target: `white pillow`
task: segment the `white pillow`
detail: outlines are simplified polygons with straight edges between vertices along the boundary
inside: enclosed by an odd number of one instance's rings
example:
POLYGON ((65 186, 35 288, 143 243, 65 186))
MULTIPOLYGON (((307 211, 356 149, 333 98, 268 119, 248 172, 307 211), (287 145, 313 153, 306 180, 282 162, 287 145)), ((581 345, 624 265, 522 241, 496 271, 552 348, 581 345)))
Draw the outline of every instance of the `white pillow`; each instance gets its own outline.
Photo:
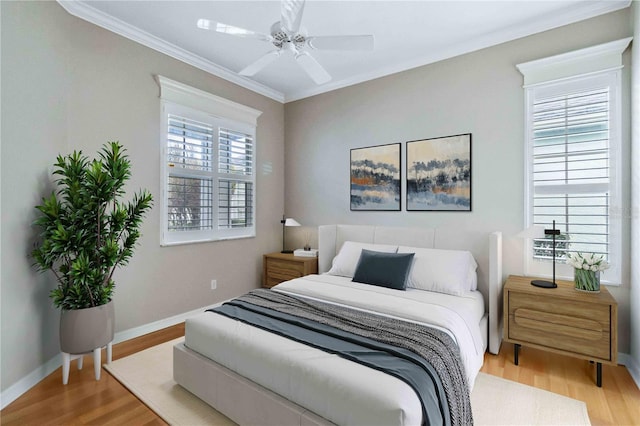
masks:
POLYGON ((477 263, 475 263, 475 259, 473 259, 473 264, 475 264, 475 266, 471 265, 469 269, 468 278, 467 276, 468 290, 471 291, 476 291, 477 289, 477 273, 476 271, 477 267, 477 263))
POLYGON ((397 253, 398 246, 345 241, 339 252, 333 260, 331 269, 326 273, 328 274, 353 278, 362 250, 363 249, 380 252, 389 253, 397 253))
POLYGON ((397 253, 415 253, 413 266, 406 287, 460 296, 472 289, 477 264, 471 253, 467 251, 455 250, 448 250, 400 246, 397 253))

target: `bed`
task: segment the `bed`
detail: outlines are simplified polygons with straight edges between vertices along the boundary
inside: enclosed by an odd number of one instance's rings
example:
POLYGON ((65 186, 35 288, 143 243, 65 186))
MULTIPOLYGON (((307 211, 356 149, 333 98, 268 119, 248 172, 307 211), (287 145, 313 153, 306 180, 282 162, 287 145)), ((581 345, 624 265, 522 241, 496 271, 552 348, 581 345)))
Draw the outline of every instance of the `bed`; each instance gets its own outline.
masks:
MULTIPOLYGON (((441 228, 433 229, 346 225, 319 226, 319 275, 311 275, 280 284, 269 291, 246 296, 223 307, 230 311, 263 303, 267 304, 300 303, 321 307, 323 319, 330 311, 329 322, 338 321, 344 306, 350 307, 347 314, 375 318, 372 314, 389 318, 388 322, 408 328, 410 334, 424 323, 429 323, 442 339, 453 341, 462 366, 463 383, 470 391, 482 363, 485 349, 497 354, 501 339, 501 234, 441 228), (406 279, 412 284, 404 292, 388 287, 351 282, 353 274, 363 272, 357 256, 370 249, 373 257, 384 251, 411 256, 412 268, 406 279), (426 291, 433 282, 422 288, 419 264, 433 270, 448 267, 452 282, 460 276, 461 289, 426 291), (472 255, 474 276, 466 274, 466 266, 457 268, 463 252, 472 255), (423 263, 437 252, 437 264, 423 263)), ((297 337, 263 330, 263 319, 237 318, 226 314, 206 312, 186 320, 185 341, 174 346, 174 377, 176 382, 239 424, 279 425, 376 424, 425 424, 428 416, 425 394, 416 390, 419 386, 369 364, 348 359, 308 342, 304 343, 297 337)), ((442 394, 442 383, 433 384, 434 394, 442 394)), ((382 260, 372 257, 374 263, 383 264, 386 255, 380 255, 382 260)), ((451 404, 451 415, 458 408, 451 404)), ((361 352, 349 349, 348 354, 361 352)))

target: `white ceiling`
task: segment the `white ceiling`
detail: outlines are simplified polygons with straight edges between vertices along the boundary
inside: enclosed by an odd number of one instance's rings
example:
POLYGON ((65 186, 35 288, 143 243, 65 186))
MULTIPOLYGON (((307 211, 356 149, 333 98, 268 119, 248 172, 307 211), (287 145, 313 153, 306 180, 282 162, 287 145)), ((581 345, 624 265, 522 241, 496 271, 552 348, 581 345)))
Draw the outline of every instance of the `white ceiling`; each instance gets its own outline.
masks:
POLYGON ((389 0, 359 1, 329 1, 307 0, 301 24, 310 35, 345 35, 374 34, 376 46, 372 52, 311 51, 313 55, 332 76, 331 82, 318 86, 307 76, 290 55, 283 55, 250 79, 236 73, 273 48, 270 43, 202 30, 195 26, 200 17, 268 34, 271 25, 280 19, 280 1, 204 1, 166 0, 125 1, 57 0, 65 9, 72 14, 281 102, 288 102, 441 60, 627 7, 631 0, 619 0, 455 1, 411 1, 389 0))

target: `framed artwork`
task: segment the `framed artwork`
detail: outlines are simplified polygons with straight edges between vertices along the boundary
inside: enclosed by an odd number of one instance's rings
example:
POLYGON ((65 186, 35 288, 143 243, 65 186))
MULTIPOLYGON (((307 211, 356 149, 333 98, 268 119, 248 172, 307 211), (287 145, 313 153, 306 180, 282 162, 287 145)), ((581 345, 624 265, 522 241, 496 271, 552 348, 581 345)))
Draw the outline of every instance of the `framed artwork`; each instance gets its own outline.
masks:
POLYGON ((471 211, 471 142, 472 138, 470 133, 458 135, 407 142, 406 181, 406 205, 407 211, 471 211))
POLYGON ((400 157, 401 143, 392 144, 362 148, 351 149, 350 160, 350 210, 355 211, 401 211, 401 176, 400 157))

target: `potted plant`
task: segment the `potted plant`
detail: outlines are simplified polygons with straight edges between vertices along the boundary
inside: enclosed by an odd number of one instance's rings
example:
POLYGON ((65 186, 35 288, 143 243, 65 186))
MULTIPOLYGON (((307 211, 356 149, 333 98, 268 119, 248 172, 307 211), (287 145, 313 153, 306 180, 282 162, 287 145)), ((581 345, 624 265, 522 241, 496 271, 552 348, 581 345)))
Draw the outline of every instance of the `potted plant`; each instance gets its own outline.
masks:
POLYGON ((108 142, 103 146, 98 159, 90 160, 79 151, 66 156, 58 155, 53 174, 56 178, 57 190, 35 207, 41 213, 34 223, 41 231, 40 239, 32 252, 35 267, 42 272, 51 269, 58 283, 50 294, 55 306, 61 309, 60 342, 63 354, 81 354, 103 347, 113 340, 114 330, 114 311, 112 297, 115 286, 113 276, 115 269, 129 262, 140 234, 139 228, 146 213, 152 206, 152 195, 146 190, 139 190, 130 201, 122 201, 125 185, 131 176, 129 160, 122 145, 118 142, 108 142))

